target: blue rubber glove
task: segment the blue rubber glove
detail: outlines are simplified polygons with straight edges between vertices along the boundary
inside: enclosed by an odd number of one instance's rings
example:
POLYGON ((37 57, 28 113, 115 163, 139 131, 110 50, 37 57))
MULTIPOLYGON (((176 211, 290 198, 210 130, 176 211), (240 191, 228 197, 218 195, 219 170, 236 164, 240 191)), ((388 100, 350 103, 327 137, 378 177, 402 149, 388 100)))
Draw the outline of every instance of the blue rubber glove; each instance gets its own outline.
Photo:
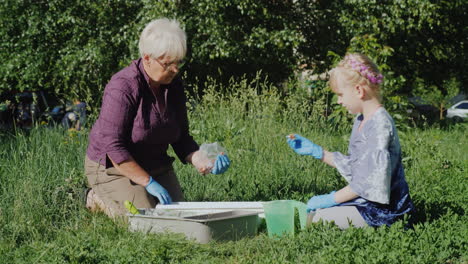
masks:
POLYGON ((307 212, 314 211, 317 209, 322 208, 328 208, 339 204, 335 202, 335 191, 330 192, 332 193, 321 195, 314 196, 308 201, 307 206, 307 212))
POLYGON ((172 202, 172 200, 169 194, 166 189, 151 177, 150 176, 150 181, 146 187, 145 187, 148 192, 149 193, 153 196, 157 197, 159 200, 161 204, 171 204, 172 202))
POLYGON ((317 159, 322 159, 323 157, 323 151, 322 147, 316 144, 309 140, 308 139, 296 134, 294 134, 294 139, 291 139, 288 135, 287 138, 287 142, 292 149, 298 154, 303 155, 310 155, 317 159))
POLYGON ((230 161, 227 155, 218 155, 215 162, 213 169, 211 171, 212 174, 221 174, 225 172, 229 167, 230 165, 230 161))

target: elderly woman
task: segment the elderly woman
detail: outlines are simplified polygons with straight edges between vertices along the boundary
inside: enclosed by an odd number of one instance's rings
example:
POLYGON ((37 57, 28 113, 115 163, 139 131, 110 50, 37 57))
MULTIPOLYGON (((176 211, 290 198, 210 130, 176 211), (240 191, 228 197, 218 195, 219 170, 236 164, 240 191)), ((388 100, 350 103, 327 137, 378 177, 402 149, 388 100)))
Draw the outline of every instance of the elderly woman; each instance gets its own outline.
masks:
POLYGON ((125 214, 124 200, 132 201, 138 208, 152 208, 157 204, 156 197, 162 205, 182 200, 183 196, 179 182, 171 164, 175 159, 167 155, 168 146, 171 146, 182 163, 190 163, 202 174, 210 173, 217 174, 225 172, 231 163, 226 155, 218 155, 214 163, 206 158, 199 150, 199 146, 189 133, 185 95, 181 79, 177 75, 182 64, 182 60, 186 54, 186 36, 176 20, 158 19, 149 23, 142 32, 139 42, 140 58, 134 61, 130 65, 114 75, 105 88, 100 114, 89 135, 89 143, 86 154, 85 169, 90 189, 87 194, 87 207, 92 210, 101 210, 112 217, 125 214))

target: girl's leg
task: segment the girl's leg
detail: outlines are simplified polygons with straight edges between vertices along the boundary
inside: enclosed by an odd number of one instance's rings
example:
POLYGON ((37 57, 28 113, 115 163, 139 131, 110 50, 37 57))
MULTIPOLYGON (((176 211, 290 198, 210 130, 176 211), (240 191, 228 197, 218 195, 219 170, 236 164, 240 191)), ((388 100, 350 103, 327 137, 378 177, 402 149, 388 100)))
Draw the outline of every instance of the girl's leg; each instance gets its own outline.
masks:
POLYGON ((334 221, 337 226, 342 229, 350 228, 350 221, 352 226, 357 227, 364 227, 368 226, 367 224, 355 206, 337 206, 335 207, 327 208, 323 209, 319 209, 315 212, 311 212, 312 216, 312 222, 317 222, 321 220, 328 222, 334 221))

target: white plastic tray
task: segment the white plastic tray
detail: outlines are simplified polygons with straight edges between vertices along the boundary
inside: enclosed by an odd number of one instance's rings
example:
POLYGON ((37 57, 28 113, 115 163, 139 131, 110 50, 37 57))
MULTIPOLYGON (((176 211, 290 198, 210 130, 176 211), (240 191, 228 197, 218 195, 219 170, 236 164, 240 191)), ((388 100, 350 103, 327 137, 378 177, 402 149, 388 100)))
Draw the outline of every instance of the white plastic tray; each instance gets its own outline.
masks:
POLYGON ((200 212, 195 210, 187 211, 152 209, 139 209, 140 214, 134 215, 128 213, 129 221, 129 231, 138 231, 146 233, 155 233, 168 232, 184 234, 186 238, 195 240, 200 243, 207 243, 213 240, 237 240, 247 236, 252 236, 256 234, 258 229, 258 213, 250 211, 245 211, 233 210, 221 212, 211 213, 200 212))
POLYGON ((264 218, 264 211, 262 202, 252 202, 235 201, 231 202, 177 202, 167 205, 158 204, 155 209, 167 210, 188 211, 195 211, 201 213, 212 213, 229 211, 233 210, 237 210, 254 212, 258 213, 259 217, 264 218))

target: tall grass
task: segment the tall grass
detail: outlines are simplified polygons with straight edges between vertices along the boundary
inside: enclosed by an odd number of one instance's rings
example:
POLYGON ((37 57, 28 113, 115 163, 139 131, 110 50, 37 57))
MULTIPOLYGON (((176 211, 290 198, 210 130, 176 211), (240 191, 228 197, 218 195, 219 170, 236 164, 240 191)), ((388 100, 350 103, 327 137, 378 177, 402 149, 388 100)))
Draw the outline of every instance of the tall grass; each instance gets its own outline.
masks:
MULTIPOLYGON (((0 135, 0 263, 257 263, 467 263, 468 218, 465 214, 468 202, 467 190, 468 144, 466 137, 467 124, 460 124, 444 130, 434 129, 400 131, 406 173, 412 196, 417 206, 417 223, 413 229, 405 230, 401 222, 391 227, 340 230, 330 225, 316 225, 300 233, 294 238, 271 239, 264 233, 240 241, 200 245, 175 235, 148 235, 127 232, 125 225, 113 222, 102 214, 93 214, 84 209, 79 197, 86 180, 82 169, 88 131, 64 131, 58 128, 37 127, 27 132, 4 133, 0 135)), ((192 134, 199 143, 218 141, 227 148, 232 165, 224 175, 199 176, 192 167, 175 162, 175 168, 188 201, 264 201, 278 199, 294 199, 306 202, 310 196, 344 187, 345 182, 336 171, 311 158, 295 155, 285 144, 287 133, 298 132, 330 150, 346 151, 349 133, 349 122, 337 130, 333 124, 327 124, 322 114, 323 104, 306 100, 307 95, 300 91, 284 92, 258 80, 252 82, 240 81, 223 88, 223 95, 214 92, 215 82, 207 83, 204 98, 189 103, 192 134)))

